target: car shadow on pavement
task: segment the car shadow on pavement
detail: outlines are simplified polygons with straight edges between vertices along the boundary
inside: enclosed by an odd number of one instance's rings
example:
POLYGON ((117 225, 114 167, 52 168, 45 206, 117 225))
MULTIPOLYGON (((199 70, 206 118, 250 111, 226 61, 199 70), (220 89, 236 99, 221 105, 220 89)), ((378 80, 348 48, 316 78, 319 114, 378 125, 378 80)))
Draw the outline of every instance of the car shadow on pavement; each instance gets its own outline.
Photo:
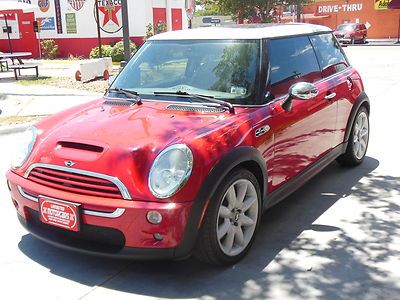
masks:
POLYGON ((50 270, 54 274, 90 286, 100 286, 106 289, 147 296, 177 299, 185 298, 234 299, 288 298, 359 299, 396 298, 399 292, 395 283, 385 280, 385 275, 377 268, 378 264, 387 262, 390 257, 398 257, 400 251, 386 247, 400 231, 394 217, 390 222, 390 214, 400 212, 400 206, 387 200, 393 193, 400 190, 400 178, 377 175, 374 171, 380 163, 374 158, 367 157, 362 165, 355 168, 344 168, 334 163, 300 189, 285 200, 265 213, 261 222, 255 243, 245 259, 233 266, 226 268, 215 268, 191 259, 184 261, 153 261, 149 262, 114 260, 87 256, 55 248, 40 241, 28 234, 22 237, 18 247, 25 255, 50 270), (362 207, 366 206, 378 214, 361 211, 358 219, 334 223, 347 225, 340 228, 329 224, 322 224, 315 221, 339 200, 346 201, 354 201, 362 207), (354 225, 360 234, 349 234, 347 230, 354 225), (379 218, 379 213, 389 214, 389 218, 379 218), (315 236, 325 239, 321 243, 315 236))

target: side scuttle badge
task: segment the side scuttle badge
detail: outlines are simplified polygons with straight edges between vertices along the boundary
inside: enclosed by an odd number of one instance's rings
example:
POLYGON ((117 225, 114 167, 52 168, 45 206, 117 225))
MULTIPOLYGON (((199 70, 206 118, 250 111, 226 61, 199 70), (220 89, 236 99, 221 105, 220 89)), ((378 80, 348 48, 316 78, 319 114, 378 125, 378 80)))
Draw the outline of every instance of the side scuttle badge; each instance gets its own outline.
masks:
POLYGON ((255 136, 258 137, 259 137, 265 134, 270 130, 270 126, 268 125, 264 125, 266 126, 263 126, 259 128, 258 127, 255 131, 255 136))

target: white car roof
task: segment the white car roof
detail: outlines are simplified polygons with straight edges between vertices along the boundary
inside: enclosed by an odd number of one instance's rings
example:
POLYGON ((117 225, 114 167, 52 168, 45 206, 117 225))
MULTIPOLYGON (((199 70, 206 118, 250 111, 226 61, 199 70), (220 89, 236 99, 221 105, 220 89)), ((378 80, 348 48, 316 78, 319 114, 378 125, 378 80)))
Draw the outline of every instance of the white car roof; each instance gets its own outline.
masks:
POLYGON ((314 33, 323 32, 331 32, 332 30, 328 27, 318 25, 302 23, 296 23, 282 24, 270 23, 268 24, 234 25, 230 26, 204 27, 200 28, 175 31, 171 31, 159 34, 152 37, 148 40, 189 40, 232 39, 254 39, 271 38, 314 33))

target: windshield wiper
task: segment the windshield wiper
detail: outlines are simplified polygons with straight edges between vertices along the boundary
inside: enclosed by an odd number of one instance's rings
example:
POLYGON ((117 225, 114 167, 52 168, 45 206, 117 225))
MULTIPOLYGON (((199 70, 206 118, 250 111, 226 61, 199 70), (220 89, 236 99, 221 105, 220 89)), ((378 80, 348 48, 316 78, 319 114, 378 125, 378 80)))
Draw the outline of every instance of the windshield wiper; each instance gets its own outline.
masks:
POLYGON ((200 99, 205 100, 209 102, 218 104, 227 108, 231 114, 235 112, 234 107, 231 103, 228 102, 223 100, 217 99, 211 96, 198 94, 194 93, 190 93, 185 91, 177 90, 179 91, 155 91, 154 94, 157 95, 172 95, 185 96, 194 97, 200 99))
POLYGON ((142 104, 142 100, 138 93, 135 91, 133 91, 121 88, 113 88, 106 91, 109 92, 124 94, 124 95, 130 99, 125 99, 123 100, 129 101, 135 104, 141 105, 142 104))

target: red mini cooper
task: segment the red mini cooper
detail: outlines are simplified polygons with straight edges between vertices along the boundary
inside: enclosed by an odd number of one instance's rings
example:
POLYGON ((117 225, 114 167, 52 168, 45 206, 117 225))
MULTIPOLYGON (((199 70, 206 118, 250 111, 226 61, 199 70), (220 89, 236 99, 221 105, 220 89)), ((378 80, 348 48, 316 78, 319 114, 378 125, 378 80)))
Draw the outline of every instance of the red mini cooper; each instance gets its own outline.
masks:
POLYGON ((7 175, 9 189, 20 221, 33 235, 53 245, 85 253, 140 259, 180 259, 192 255, 208 263, 223 265, 235 263, 245 255, 251 246, 263 211, 282 200, 329 164, 335 160, 342 165, 355 166, 363 161, 368 146, 370 105, 359 74, 350 64, 329 28, 314 25, 291 24, 252 26, 217 27, 163 33, 149 39, 131 59, 115 80, 102 98, 78 106, 52 116, 33 126, 20 137, 21 146, 7 175))

